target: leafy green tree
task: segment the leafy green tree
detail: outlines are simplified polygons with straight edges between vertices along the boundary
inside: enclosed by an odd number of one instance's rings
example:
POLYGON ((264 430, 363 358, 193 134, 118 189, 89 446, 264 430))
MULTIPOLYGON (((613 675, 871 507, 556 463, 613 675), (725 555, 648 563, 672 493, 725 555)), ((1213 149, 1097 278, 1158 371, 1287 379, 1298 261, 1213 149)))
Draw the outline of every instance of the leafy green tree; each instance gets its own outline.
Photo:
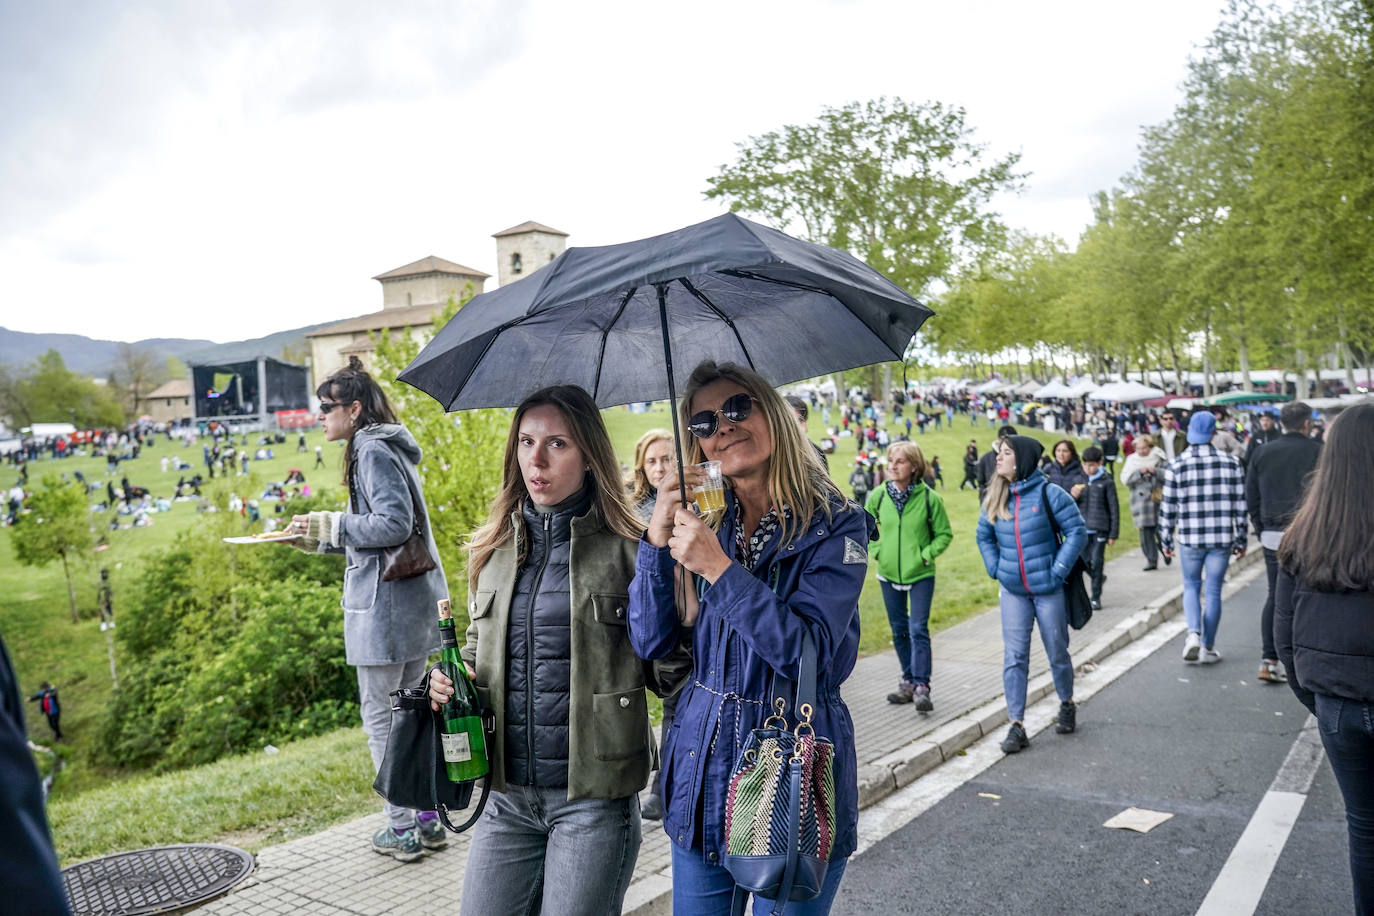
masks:
MULTIPOLYGON (((419 472, 436 541, 453 596, 455 612, 466 607, 466 555, 462 547, 466 539, 485 519, 501 481, 501 461, 511 415, 507 409, 467 410, 448 414, 431 396, 394 379, 418 353, 422 345, 458 311, 462 304, 452 299, 435 317, 431 331, 419 339, 407 331, 393 336, 384 331, 377 343, 371 372, 381 385, 397 414, 419 444, 424 455, 419 472)), ((470 287, 462 302, 472 297, 470 287)))
POLYGON ((111 384, 119 393, 127 416, 136 417, 140 412, 141 400, 164 380, 165 363, 160 366, 155 355, 150 351, 138 348, 128 343, 119 343, 115 365, 110 378, 111 384))
POLYGON ((51 348, 22 372, 5 372, 0 384, 0 412, 9 416, 21 427, 44 422, 70 422, 81 427, 114 427, 124 424, 124 413, 111 389, 67 369, 61 355, 51 348))
POLYGON ((85 557, 95 544, 89 518, 89 507, 83 487, 75 482, 63 482, 53 475, 45 475, 38 489, 28 497, 29 513, 21 515, 12 532, 11 539, 16 558, 21 565, 43 567, 55 560, 61 561, 68 588, 70 608, 73 622, 79 621, 72 577, 72 561, 85 557))

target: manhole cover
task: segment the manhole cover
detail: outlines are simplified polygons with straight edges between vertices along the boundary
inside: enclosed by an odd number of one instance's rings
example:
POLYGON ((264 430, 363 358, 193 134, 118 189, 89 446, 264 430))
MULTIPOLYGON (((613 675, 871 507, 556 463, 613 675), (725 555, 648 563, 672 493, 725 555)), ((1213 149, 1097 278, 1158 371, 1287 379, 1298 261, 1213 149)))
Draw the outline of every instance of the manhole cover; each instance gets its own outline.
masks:
POLYGON ((128 916, 168 912, 203 902, 225 893, 253 871, 254 859, 247 851, 230 846, 210 844, 184 844, 138 850, 105 856, 68 867, 62 872, 69 901, 75 915, 128 916))

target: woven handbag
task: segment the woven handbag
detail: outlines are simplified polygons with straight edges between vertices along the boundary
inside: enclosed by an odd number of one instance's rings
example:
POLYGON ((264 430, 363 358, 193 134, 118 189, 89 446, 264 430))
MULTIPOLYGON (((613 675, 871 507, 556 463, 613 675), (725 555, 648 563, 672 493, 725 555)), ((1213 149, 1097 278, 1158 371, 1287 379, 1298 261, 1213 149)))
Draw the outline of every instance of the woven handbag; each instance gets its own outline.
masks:
POLYGON ((816 735, 811 723, 816 701, 816 648, 809 634, 804 633, 800 675, 795 685, 775 673, 770 690, 772 713, 762 726, 751 731, 737 761, 727 790, 725 820, 726 854, 724 864, 736 882, 732 906, 733 916, 742 916, 750 893, 774 901, 773 914, 783 914, 786 902, 812 900, 821 893, 834 837, 835 793, 833 774, 834 747, 828 739, 816 735), (797 725, 788 727, 789 700, 797 725))

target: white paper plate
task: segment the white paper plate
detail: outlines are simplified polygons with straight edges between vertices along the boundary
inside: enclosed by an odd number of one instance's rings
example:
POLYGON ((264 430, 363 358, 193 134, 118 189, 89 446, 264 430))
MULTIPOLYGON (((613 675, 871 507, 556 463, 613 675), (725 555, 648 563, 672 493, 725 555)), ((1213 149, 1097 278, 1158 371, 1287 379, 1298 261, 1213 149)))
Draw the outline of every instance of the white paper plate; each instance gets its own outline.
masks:
POLYGON ((246 544, 273 543, 289 541, 297 539, 300 535, 294 533, 285 532, 276 534, 272 537, 258 537, 250 536, 228 537, 222 539, 225 543, 236 544, 246 544))

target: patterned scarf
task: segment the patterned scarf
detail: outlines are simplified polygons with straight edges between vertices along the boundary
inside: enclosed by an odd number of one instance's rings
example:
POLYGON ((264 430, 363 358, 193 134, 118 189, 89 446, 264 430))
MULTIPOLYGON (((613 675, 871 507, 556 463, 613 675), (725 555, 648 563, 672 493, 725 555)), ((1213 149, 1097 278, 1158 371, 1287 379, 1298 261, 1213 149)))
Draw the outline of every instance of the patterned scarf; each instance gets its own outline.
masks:
MULTIPOLYGON (((781 524, 775 507, 770 507, 760 520, 758 525, 752 534, 746 538, 743 528, 741 504, 736 500, 734 508, 735 542, 735 559, 752 572, 767 545, 781 524)), ((790 515, 790 509, 784 509, 785 514, 790 515)))
POLYGON ((889 480, 885 484, 889 498, 891 499, 899 516, 902 514, 905 505, 911 495, 914 488, 914 482, 904 490, 899 491, 896 485, 893 481, 889 480))

